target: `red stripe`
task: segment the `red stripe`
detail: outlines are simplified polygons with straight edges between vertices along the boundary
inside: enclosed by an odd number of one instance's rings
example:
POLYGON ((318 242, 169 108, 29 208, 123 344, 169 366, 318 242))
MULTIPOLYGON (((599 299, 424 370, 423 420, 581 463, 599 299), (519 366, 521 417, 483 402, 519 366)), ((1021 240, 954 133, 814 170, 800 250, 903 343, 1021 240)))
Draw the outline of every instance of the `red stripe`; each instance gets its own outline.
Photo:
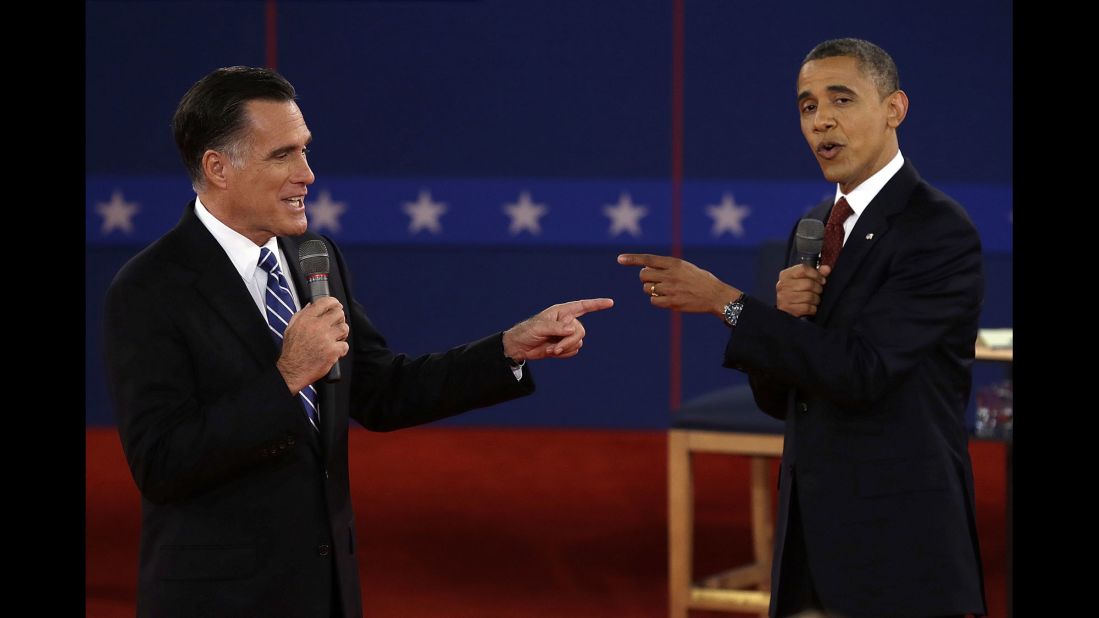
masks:
MULTIPOLYGON (((681 199, 683 174, 684 84, 684 0, 673 0, 672 99, 672 129, 671 133, 672 151, 672 226, 671 249, 672 256, 682 259, 681 199)), ((669 344, 670 364, 669 405, 672 410, 678 410, 681 402, 681 314, 677 311, 670 311, 670 340, 669 344)))
POLYGON ((276 0, 266 0, 266 67, 273 70, 277 70, 277 4, 276 0))

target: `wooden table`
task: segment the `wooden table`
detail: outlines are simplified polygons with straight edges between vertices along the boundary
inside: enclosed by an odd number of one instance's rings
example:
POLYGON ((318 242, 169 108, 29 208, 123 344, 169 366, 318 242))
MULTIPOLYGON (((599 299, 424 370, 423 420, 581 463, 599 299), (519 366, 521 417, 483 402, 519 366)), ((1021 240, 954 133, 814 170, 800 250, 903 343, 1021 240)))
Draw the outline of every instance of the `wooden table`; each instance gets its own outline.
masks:
POLYGON ((975 360, 1000 361, 1013 362, 1013 347, 1003 348, 991 348, 978 343, 975 347, 975 360))

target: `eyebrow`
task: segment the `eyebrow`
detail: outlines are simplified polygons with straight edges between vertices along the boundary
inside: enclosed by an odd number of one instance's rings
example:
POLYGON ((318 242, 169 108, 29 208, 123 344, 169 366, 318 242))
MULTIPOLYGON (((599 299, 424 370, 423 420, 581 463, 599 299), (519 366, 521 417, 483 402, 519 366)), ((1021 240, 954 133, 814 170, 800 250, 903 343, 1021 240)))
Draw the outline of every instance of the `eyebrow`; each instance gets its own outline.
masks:
MULTIPOLYGON (((830 85, 826 87, 826 91, 833 93, 839 93, 855 95, 858 96, 856 92, 850 88, 844 85, 830 85)), ((798 94, 797 100, 800 101, 813 95, 808 90, 804 90, 798 94)))
MULTIPOLYGON (((282 154, 293 152, 300 148, 296 145, 286 145, 269 152, 266 158, 271 158, 276 157, 282 154)), ((312 133, 305 139, 305 145, 306 147, 312 142, 313 138, 312 133)))

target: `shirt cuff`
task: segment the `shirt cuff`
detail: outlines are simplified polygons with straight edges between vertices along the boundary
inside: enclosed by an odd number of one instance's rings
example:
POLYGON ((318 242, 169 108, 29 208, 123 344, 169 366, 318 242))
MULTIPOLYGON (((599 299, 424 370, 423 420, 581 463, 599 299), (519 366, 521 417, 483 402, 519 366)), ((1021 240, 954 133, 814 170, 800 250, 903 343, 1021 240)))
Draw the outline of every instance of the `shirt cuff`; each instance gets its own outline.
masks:
POLYGON ((513 374, 518 381, 521 381, 523 376, 523 368, 525 364, 526 360, 525 359, 517 365, 510 367, 513 374))

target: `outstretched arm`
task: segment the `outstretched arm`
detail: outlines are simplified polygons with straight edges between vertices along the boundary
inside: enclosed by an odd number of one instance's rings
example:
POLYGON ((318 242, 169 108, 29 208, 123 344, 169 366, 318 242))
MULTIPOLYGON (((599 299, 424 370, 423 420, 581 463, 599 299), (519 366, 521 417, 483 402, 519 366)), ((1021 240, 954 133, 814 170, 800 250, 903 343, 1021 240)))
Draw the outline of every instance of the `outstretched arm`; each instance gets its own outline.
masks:
POLYGON ((613 306, 613 300, 608 298, 598 298, 573 301, 554 305, 521 322, 504 332, 503 337, 504 354, 518 362, 552 357, 557 358, 568 358, 576 355, 582 346, 586 330, 578 318, 588 313, 608 309, 613 306))
POLYGON ((642 266, 639 275, 642 282, 642 292, 650 296, 650 303, 657 307, 693 313, 710 313, 722 319, 724 305, 741 296, 741 290, 719 280, 711 273, 698 267, 691 263, 674 257, 645 254, 623 254, 618 257, 617 263, 628 266, 642 266))

